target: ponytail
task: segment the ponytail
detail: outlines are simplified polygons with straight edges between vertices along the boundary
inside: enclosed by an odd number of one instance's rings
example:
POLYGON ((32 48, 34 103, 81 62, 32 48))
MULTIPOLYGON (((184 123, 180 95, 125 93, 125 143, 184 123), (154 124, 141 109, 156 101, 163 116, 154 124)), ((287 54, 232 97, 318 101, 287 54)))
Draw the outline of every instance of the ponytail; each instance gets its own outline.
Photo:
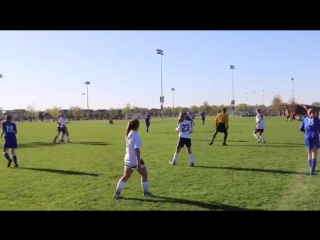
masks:
POLYGON ((126 132, 125 137, 127 137, 129 133, 132 129, 132 122, 129 122, 126 128, 126 132))

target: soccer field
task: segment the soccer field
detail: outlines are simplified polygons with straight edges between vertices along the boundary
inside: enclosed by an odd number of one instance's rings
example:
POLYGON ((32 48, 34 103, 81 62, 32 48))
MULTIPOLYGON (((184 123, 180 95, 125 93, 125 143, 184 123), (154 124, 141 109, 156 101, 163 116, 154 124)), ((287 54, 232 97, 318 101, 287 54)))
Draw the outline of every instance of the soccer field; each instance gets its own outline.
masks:
POLYGON ((17 123, 19 148, 17 152, 19 168, 6 168, 7 162, 2 156, 1 170, 0 210, 320 210, 320 180, 319 175, 310 176, 303 141, 303 134, 299 132, 299 122, 286 122, 284 117, 266 117, 265 144, 258 144, 252 134, 254 127, 254 118, 231 117, 228 141, 229 146, 222 146, 223 135, 219 133, 213 145, 209 146, 214 127, 213 118, 208 118, 204 127, 197 118, 192 141, 196 168, 189 167, 189 158, 184 149, 181 153, 177 166, 171 166, 168 162, 172 159, 178 138, 175 128, 177 119, 152 119, 150 133, 146 132, 142 121, 139 133, 142 139, 141 153, 149 172, 150 192, 157 196, 153 198, 143 198, 139 175, 135 172, 122 192, 124 199, 116 200, 112 198, 117 183, 123 172, 125 147, 124 135, 127 121, 115 120, 115 125, 110 125, 105 121, 85 121, 71 122, 68 126, 72 143, 54 144, 52 140, 56 132, 56 124, 52 122, 40 123, 17 123))

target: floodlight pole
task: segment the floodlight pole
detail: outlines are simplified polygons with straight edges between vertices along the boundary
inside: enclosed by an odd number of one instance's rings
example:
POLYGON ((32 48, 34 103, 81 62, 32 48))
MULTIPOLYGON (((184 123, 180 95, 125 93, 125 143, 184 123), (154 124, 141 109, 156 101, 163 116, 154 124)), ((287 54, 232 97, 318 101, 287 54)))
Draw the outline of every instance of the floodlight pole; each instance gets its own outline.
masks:
POLYGON ((162 57, 164 54, 163 50, 162 49, 158 49, 156 50, 157 54, 161 55, 161 94, 160 98, 161 108, 161 112, 162 122, 163 120, 163 106, 164 100, 163 91, 163 87, 162 72, 162 57))
POLYGON ((88 87, 91 83, 88 81, 86 81, 85 84, 87 87, 87 119, 89 119, 89 100, 88 87))

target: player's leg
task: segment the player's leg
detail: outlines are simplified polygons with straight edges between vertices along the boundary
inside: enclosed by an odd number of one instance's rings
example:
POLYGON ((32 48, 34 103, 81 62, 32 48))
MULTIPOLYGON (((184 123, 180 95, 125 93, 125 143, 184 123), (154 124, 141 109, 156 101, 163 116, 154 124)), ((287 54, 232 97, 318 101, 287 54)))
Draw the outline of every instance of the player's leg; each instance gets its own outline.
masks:
POLYGON ((314 145, 312 139, 308 138, 307 139, 306 137, 305 142, 307 153, 307 157, 309 165, 310 175, 314 174, 313 173, 312 169, 313 165, 313 151, 314 145))
POLYGON ((315 173, 315 171, 317 164, 317 157, 318 149, 320 145, 319 138, 319 136, 316 136, 313 140, 313 148, 311 154, 311 160, 312 158, 311 165, 312 170, 311 168, 312 175, 313 174, 315 173))
POLYGON ((259 141, 256 143, 260 143, 260 139, 258 133, 258 129, 255 129, 253 133, 253 136, 259 141))
POLYGON ((145 122, 146 126, 146 131, 149 132, 149 128, 150 124, 148 121, 145 122))
POLYGON ((147 169, 143 160, 141 158, 141 168, 139 169, 137 169, 137 171, 141 176, 141 184, 144 196, 148 197, 152 197, 153 196, 149 191, 149 187, 148 176, 147 169))
POLYGON ((218 133, 219 131, 220 133, 220 123, 216 128, 216 130, 213 135, 212 140, 209 144, 210 145, 212 145, 218 133))
POLYGON ((11 148, 11 153, 14 164, 14 167, 18 168, 16 167, 18 167, 18 163, 16 153, 16 148, 11 148))
POLYGON ((67 140, 67 142, 71 143, 70 142, 69 133, 67 128, 65 125, 64 127, 67 140))
POLYGON ((223 130, 224 136, 223 145, 226 146, 227 146, 226 142, 228 135, 228 131, 226 127, 225 126, 223 130))
POLYGON ((168 162, 172 165, 176 165, 176 163, 179 157, 179 154, 182 147, 183 149, 184 145, 184 140, 183 138, 179 138, 178 145, 177 143, 175 154, 174 152, 173 160, 170 162, 168 162))
POLYGON ((56 141, 58 138, 61 132, 61 128, 58 127, 57 132, 54 138, 53 142, 56 143, 56 141))
POLYGON ((266 142, 263 136, 262 137, 264 130, 263 129, 259 129, 259 137, 262 143, 266 143, 266 142))
POLYGON ((194 163, 194 154, 192 153, 191 146, 191 140, 190 138, 187 142, 186 140, 186 145, 185 143, 187 150, 187 151, 189 155, 190 163, 190 167, 194 167, 195 166, 194 163))
POLYGON ((116 191, 113 196, 113 197, 117 199, 121 198, 121 192, 125 186, 126 183, 130 178, 133 172, 133 168, 126 166, 124 168, 124 173, 123 175, 118 182, 116 189, 116 191))
POLYGON ((4 147, 3 148, 3 154, 6 159, 7 159, 8 163, 7 167, 11 167, 12 162, 12 158, 11 160, 10 157, 8 153, 8 148, 4 147))

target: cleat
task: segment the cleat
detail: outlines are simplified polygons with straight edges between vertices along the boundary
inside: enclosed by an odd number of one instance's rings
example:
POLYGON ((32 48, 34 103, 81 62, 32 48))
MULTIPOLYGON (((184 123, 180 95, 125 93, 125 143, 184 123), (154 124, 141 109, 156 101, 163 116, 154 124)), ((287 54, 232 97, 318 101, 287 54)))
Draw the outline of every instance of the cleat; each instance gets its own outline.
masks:
POLYGON ((120 193, 114 193, 113 198, 116 199, 121 199, 122 197, 120 193))
POLYGON ((229 146, 225 143, 223 143, 223 146, 229 146))
POLYGON ((213 141, 208 144, 210 145, 214 144, 213 143, 213 141))
POLYGON ((189 167, 190 166, 191 167, 195 167, 194 163, 190 163, 189 167))
POLYGON ((176 162, 175 161, 172 161, 168 163, 172 165, 175 166, 176 164, 176 162))
POLYGON ((17 168, 18 168, 18 164, 15 164, 14 167, 17 168))
POLYGON ((149 192, 145 192, 143 195, 146 197, 154 197, 154 195, 149 192))
POLYGON ((259 139, 257 142, 258 144, 262 142, 262 139, 259 139))
POLYGON ((7 167, 11 167, 12 162, 11 158, 8 162, 7 167))

